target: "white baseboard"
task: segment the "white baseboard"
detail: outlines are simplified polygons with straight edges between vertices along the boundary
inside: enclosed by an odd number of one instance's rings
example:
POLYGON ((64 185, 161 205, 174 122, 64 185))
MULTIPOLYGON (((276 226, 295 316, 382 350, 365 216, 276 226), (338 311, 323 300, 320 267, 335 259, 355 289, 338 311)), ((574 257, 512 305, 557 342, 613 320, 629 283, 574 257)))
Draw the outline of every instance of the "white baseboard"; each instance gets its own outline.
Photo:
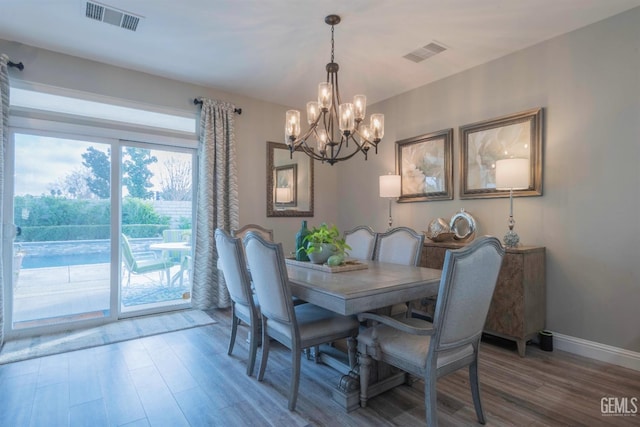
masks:
POLYGON ((554 349, 565 351, 578 355, 613 364, 638 371, 640 371, 640 353, 627 350, 595 342, 553 332, 554 338, 554 349))

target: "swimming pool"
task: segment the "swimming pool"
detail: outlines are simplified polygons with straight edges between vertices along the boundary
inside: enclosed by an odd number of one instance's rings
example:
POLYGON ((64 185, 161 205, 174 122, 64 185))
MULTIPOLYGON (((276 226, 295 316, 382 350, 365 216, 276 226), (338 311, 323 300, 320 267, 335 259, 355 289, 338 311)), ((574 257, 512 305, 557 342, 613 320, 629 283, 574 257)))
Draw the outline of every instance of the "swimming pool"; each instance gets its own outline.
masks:
POLYGON ((22 269, 41 268, 74 265, 84 265, 106 263, 110 262, 110 253, 105 253, 73 254, 66 254, 56 255, 56 254, 40 256, 34 256, 26 255, 22 261, 22 269))
MULTIPOLYGON (((111 255, 111 240, 85 240, 83 241, 30 242, 19 243, 19 250, 24 252, 25 256, 22 260, 21 268, 26 269, 54 267, 74 265, 87 265, 105 263, 109 263, 111 255)), ((151 244, 161 242, 162 238, 138 238, 129 240, 134 252, 144 251, 148 251, 151 244)))

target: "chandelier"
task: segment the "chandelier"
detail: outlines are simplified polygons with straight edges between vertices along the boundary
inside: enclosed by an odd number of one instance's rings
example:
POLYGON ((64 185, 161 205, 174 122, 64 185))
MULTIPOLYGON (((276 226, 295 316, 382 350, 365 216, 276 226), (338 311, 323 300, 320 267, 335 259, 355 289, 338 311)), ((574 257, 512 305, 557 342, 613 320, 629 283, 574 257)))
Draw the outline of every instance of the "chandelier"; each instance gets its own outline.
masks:
POLYGON ((331 26, 331 62, 326 65, 327 79, 318 85, 318 100, 307 102, 307 121, 310 127, 305 133, 301 133, 300 110, 290 110, 286 112, 285 129, 285 142, 289 148, 291 157, 294 151, 302 151, 310 157, 332 165, 337 162, 349 159, 359 152, 363 153, 366 161, 368 152, 373 146, 377 155, 377 146, 384 135, 384 114, 372 114, 368 125, 364 123, 366 108, 366 95, 355 95, 352 102, 342 103, 338 86, 338 75, 339 65, 334 62, 334 26, 340 22, 340 17, 336 15, 330 15, 325 18, 325 23, 331 26))

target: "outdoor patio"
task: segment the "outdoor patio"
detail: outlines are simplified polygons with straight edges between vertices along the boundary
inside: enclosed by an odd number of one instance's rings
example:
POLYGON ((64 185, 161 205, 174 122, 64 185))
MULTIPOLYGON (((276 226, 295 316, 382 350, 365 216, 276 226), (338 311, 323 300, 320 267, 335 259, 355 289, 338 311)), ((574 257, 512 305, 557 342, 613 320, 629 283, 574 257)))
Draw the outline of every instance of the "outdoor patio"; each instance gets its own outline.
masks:
MULTIPOLYGON (((109 287, 110 263, 21 269, 14 288, 13 321, 19 328, 50 323, 57 323, 56 319, 102 317, 109 311, 109 287)), ((159 272, 138 275, 132 274, 130 284, 126 287, 126 275, 121 290, 122 311, 130 311, 141 308, 176 303, 183 303, 190 298, 190 278, 187 271, 181 271, 180 264, 170 268, 170 277, 177 279, 168 286, 164 277, 161 284, 159 272), (182 286, 179 278, 182 273, 182 286)))

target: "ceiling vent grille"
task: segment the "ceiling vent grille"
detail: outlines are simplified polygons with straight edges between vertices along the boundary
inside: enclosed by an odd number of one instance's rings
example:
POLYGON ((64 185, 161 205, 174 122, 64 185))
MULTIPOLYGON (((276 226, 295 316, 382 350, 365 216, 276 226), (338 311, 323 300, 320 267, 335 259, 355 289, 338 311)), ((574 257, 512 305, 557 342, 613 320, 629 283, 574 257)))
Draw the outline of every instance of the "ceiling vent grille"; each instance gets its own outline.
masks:
POLYGON ((431 57, 446 50, 444 46, 432 42, 407 54, 402 57, 416 63, 422 62, 422 61, 431 57))
POLYGON ((131 14, 96 2, 86 1, 85 16, 88 18, 114 25, 135 32, 140 21, 140 17, 131 14))

